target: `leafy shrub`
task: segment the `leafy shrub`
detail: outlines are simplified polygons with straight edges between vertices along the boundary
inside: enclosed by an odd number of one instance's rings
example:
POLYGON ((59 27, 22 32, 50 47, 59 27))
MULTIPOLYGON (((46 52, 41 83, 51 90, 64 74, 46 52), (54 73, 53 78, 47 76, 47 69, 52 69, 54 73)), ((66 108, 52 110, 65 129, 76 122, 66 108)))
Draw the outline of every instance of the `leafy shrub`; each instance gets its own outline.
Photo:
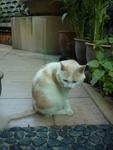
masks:
POLYGON ((90 82, 92 86, 97 85, 95 84, 99 83, 99 85, 104 95, 105 93, 105 95, 112 94, 113 92, 113 55, 112 55, 109 57, 108 58, 105 51, 101 46, 97 45, 99 46, 96 46, 95 51, 96 49, 96 58, 88 63, 88 67, 89 66, 92 78, 90 82))

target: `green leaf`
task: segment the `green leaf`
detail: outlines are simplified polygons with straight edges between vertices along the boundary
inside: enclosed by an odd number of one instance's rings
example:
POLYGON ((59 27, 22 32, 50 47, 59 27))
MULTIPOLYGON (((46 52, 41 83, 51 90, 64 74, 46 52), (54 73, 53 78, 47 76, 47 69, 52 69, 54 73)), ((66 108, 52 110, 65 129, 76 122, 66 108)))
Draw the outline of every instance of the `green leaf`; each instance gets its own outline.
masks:
POLYGON ((111 71, 107 74, 113 78, 113 72, 111 71))
POLYGON ((112 71, 113 71, 113 65, 110 61, 106 61, 101 65, 105 66, 103 67, 109 70, 112 71))
POLYGON ((100 61, 104 59, 104 55, 103 52, 99 51, 97 51, 96 54, 96 58, 100 61))
POLYGON ((109 43, 112 44, 113 44, 113 37, 109 37, 108 40, 109 43))
POLYGON ((99 62, 97 60, 93 60, 87 63, 89 64, 87 64, 89 67, 96 68, 99 66, 99 62))
POLYGON ((93 77, 99 80, 101 79, 101 78, 105 73, 105 71, 103 70, 95 69, 93 73, 93 77))
POLYGON ((63 14, 61 20, 62 18, 62 23, 64 20, 68 15, 67 11, 66 13, 63 14))
POLYGON ((107 43, 107 38, 104 39, 95 41, 96 46, 101 46, 103 44, 107 43))
POLYGON ((95 85, 100 79, 101 81, 102 76, 106 73, 105 72, 104 70, 95 69, 92 75, 93 76, 91 82, 90 81, 91 85, 95 85))
POLYGON ((103 89, 106 95, 111 94, 113 91, 113 83, 111 82, 105 82, 103 85, 103 89))
POLYGON ((90 82, 93 87, 98 81, 98 79, 94 78, 90 81, 90 82))

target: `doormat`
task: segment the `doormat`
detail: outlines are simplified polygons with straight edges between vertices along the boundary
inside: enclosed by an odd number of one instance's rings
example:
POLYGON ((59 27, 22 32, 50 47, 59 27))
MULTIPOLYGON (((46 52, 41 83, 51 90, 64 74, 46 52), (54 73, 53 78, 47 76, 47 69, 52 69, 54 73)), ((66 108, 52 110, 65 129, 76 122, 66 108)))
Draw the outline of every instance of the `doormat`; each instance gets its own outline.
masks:
POLYGON ((74 126, 57 126, 45 127, 41 126, 39 127, 14 127, 0 132, 0 150, 113 150, 113 126, 111 125, 76 125, 74 126))

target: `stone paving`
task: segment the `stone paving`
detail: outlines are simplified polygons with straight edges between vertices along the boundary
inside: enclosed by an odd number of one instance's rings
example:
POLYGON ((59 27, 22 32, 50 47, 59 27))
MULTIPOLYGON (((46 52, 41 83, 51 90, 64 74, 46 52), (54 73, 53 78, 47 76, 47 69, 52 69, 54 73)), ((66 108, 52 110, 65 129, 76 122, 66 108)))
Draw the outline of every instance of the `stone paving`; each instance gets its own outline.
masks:
MULTIPOLYGON (((35 74, 39 69, 40 68, 47 63, 55 61, 59 61, 57 56, 51 56, 40 54, 33 52, 18 50, 13 50, 11 46, 1 45, 0 46, 0 71, 4 72, 4 77, 2 81, 3 88, 1 97, 0 98, 0 111, 3 111, 4 114, 9 116, 19 112, 21 113, 27 110, 32 110, 32 103, 31 90, 32 80, 35 74)), ((56 116, 48 118, 38 115, 39 114, 34 115, 21 119, 15 120, 10 122, 9 127, 19 126, 20 127, 26 127, 29 125, 34 127, 38 126, 65 125, 87 124, 108 124, 113 123, 113 116, 112 118, 113 110, 113 102, 104 100, 104 98, 100 96, 100 94, 88 85, 84 84, 83 86, 75 88, 76 89, 71 90, 70 95, 70 99, 72 107, 75 113, 72 117, 64 116, 56 116)))

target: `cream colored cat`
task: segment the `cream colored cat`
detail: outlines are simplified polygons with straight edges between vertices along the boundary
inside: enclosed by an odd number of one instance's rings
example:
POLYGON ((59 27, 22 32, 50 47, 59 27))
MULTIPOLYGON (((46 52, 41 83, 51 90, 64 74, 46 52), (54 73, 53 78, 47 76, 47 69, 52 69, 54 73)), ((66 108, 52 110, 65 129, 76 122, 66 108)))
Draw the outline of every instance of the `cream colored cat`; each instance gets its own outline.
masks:
POLYGON ((33 107, 37 113, 38 112, 48 116, 55 115, 73 115, 73 111, 71 108, 68 97, 70 89, 75 87, 79 84, 83 82, 85 78, 84 69, 85 71, 85 66, 83 66, 79 65, 76 61, 72 60, 68 60, 59 62, 51 63, 50 63, 38 72, 37 73, 33 81, 32 90, 33 103, 33 107))
POLYGON ((39 70, 34 78, 32 85, 32 94, 33 100, 32 98, 33 104, 33 109, 35 110, 29 110, 23 114, 15 114, 14 116, 8 117, 3 117, 3 114, 0 118, 0 129, 7 126, 8 122, 15 119, 22 118, 23 118, 34 113, 38 112, 42 114, 47 116, 58 115, 73 115, 74 112, 73 111, 71 108, 68 97, 70 89, 75 87, 79 84, 83 82, 85 78, 84 69, 85 71, 85 66, 83 66, 79 65, 76 61, 72 60, 65 60, 67 61, 56 62, 47 64, 46 66, 39 70))

